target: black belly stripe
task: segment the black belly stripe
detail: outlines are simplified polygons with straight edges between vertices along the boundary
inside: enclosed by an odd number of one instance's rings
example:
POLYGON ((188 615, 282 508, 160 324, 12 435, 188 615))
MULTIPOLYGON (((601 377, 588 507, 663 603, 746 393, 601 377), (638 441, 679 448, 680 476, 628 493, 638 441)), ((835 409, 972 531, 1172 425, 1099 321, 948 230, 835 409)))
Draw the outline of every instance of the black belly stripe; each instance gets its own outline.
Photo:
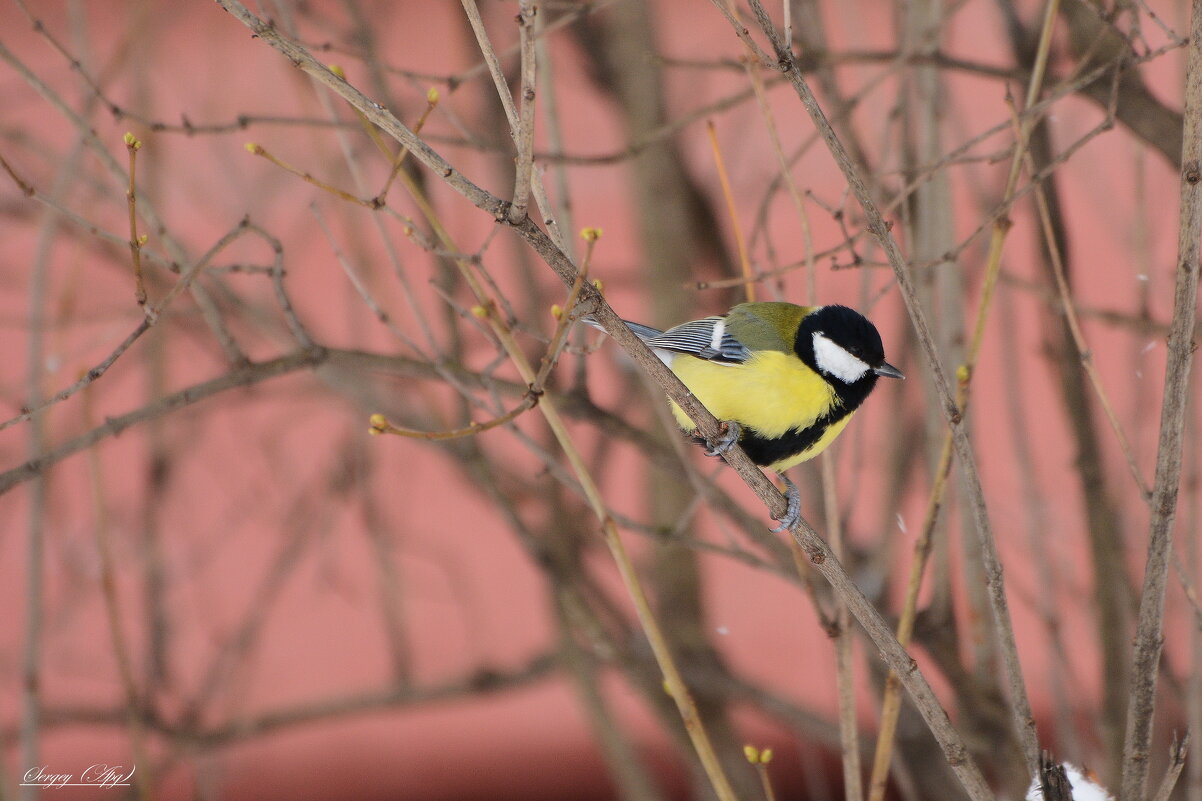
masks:
MULTIPOLYGON (((840 402, 808 427, 791 429, 781 436, 770 438, 763 436, 752 427, 739 421, 743 432, 739 443, 753 463, 765 467, 798 455, 814 446, 830 426, 842 420, 857 409, 864 401, 876 383, 876 374, 870 373, 854 385, 839 384, 835 388, 840 402)), ((698 437, 697 442, 704 442, 698 437)))

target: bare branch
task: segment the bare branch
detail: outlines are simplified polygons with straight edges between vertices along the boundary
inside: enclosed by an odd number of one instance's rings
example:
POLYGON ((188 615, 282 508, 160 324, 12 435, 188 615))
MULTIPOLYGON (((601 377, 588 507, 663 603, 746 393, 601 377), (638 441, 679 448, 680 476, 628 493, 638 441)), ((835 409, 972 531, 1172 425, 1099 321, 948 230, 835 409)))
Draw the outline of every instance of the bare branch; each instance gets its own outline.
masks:
POLYGON ((1184 131, 1178 231, 1178 251, 1174 307, 1169 334, 1157 458, 1151 506, 1152 512, 1147 556, 1137 624, 1125 740, 1121 795, 1124 801, 1141 801, 1145 797, 1155 692, 1163 643, 1164 604, 1181 472, 1185 414, 1189 395, 1191 368, 1196 344, 1193 340, 1199 277, 1199 232, 1202 225, 1202 0, 1191 3, 1191 30, 1185 84, 1184 131))

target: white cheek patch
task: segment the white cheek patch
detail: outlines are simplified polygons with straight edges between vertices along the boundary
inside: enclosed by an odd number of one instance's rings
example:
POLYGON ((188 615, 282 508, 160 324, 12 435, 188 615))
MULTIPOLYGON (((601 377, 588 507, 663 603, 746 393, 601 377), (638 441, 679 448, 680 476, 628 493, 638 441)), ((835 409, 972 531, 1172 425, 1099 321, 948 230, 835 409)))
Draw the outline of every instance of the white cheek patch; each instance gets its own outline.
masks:
POLYGON ((822 372, 837 378, 845 383, 851 384, 863 377, 871 369, 869 365, 842 347, 826 337, 822 332, 814 332, 813 337, 813 346, 816 364, 822 372))

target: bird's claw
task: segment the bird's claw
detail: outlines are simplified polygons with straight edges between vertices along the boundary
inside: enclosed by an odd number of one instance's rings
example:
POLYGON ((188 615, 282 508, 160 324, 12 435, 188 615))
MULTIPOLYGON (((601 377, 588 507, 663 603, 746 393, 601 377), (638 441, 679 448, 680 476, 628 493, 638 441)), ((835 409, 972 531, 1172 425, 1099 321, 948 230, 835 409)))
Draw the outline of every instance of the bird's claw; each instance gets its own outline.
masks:
POLYGON ((779 475, 786 488, 785 496, 787 503, 787 507, 783 516, 777 519, 781 524, 775 528, 771 529, 771 533, 779 533, 793 528, 800 519, 800 494, 798 488, 788 477, 781 473, 779 475))
POLYGON ((741 436, 741 427, 735 421, 724 421, 722 425, 722 435, 716 442, 705 440, 706 447, 705 454, 712 457, 721 456, 730 451, 739 440, 741 436))

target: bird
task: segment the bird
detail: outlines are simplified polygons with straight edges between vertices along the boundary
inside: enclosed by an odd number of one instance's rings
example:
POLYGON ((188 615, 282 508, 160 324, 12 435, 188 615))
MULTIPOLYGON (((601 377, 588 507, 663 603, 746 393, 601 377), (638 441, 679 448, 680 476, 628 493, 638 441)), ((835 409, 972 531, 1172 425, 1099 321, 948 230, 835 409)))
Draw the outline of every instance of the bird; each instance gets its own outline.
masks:
POLYGON ((754 464, 777 472, 786 486, 787 509, 774 533, 793 528, 800 518, 800 494, 784 471, 822 453, 834 441, 874 389, 879 377, 905 379, 902 371, 887 362, 878 329, 861 313, 842 305, 802 306, 786 302, 747 302, 734 306, 727 313, 690 321, 665 330, 624 320, 629 328, 662 360, 693 394, 725 427, 725 435, 715 443, 696 436, 696 426, 673 401, 673 415, 683 430, 707 446, 707 454, 717 457, 739 444, 754 464))

